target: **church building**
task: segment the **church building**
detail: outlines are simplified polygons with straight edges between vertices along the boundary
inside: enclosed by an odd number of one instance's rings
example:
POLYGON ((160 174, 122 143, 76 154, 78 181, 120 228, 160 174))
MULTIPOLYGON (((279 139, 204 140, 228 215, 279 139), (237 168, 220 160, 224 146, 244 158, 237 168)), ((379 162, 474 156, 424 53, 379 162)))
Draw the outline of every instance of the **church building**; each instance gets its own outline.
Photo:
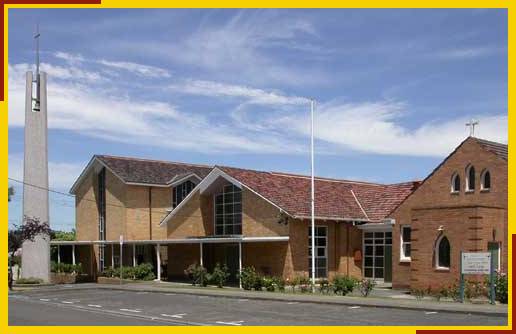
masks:
POLYGON ((218 263, 227 263, 233 282, 238 283, 237 274, 243 267, 252 266, 262 274, 292 279, 297 276, 308 276, 311 271, 311 253, 315 253, 316 277, 330 279, 336 275, 370 278, 397 288, 425 288, 455 281, 458 277, 459 251, 496 251, 498 269, 505 270, 507 265, 507 146, 468 136, 424 181, 412 181, 394 184, 383 184, 325 178, 315 178, 315 235, 311 236, 310 221, 310 176, 260 171, 222 166, 212 166, 101 155, 93 157, 71 189, 76 198, 76 219, 77 241, 53 241, 63 255, 73 249, 73 262, 80 262, 92 279, 107 268, 122 264, 130 266, 145 262, 152 263, 159 280, 183 280, 185 268, 194 263, 201 264, 210 270, 218 263), (311 249, 311 237, 315 238, 315 249, 311 249), (123 240, 123 252, 119 251, 123 240))

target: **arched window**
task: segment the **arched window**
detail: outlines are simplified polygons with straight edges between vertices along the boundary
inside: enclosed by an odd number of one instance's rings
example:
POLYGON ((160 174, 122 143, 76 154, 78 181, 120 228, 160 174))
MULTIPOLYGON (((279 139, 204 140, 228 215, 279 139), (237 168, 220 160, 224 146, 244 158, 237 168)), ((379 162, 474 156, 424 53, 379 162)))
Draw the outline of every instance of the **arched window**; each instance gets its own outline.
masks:
POLYGON ((466 169, 466 191, 474 191, 475 189, 475 168, 471 165, 469 165, 466 169))
POLYGON ((436 267, 439 269, 449 269, 450 267, 450 254, 451 250, 449 241, 447 237, 445 236, 441 236, 438 240, 436 244, 435 254, 436 262, 436 267))
POLYGON ((481 190, 489 190, 491 186, 491 179, 489 169, 488 171, 487 169, 483 171, 481 175, 481 190))
POLYGON ((452 193, 456 193, 460 191, 461 182, 460 180, 460 176, 457 174, 459 173, 454 173, 451 179, 451 191, 452 193))

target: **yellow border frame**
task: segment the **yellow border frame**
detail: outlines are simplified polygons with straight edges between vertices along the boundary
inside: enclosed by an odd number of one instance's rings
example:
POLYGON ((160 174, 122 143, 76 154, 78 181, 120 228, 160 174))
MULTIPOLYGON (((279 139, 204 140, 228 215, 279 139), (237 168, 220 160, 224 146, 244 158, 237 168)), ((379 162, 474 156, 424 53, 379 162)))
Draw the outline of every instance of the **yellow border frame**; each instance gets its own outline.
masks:
MULTIPOLYGON (((231 0, 211 1, 205 0, 190 4, 163 0, 148 0, 142 3, 134 0, 103 0, 101 5, 29 5, 7 4, 4 8, 4 85, 5 101, 0 101, 2 127, 0 131, 1 154, 4 158, 0 171, 4 176, 0 184, 5 189, 8 185, 7 179, 8 173, 8 113, 7 109, 8 101, 8 9, 13 8, 260 8, 316 8, 309 1, 298 1, 286 0, 280 1, 264 0, 258 1, 254 0, 238 1, 231 0)), ((200 327, 178 327, 140 326, 136 327, 116 326, 101 326, 97 327, 79 326, 24 326, 8 327, 8 305, 6 277, 4 275, 0 289, 5 297, 1 303, 1 321, 0 328, 3 333, 32 333, 36 330, 40 333, 64 333, 69 334, 71 330, 77 333, 89 333, 93 330, 97 331, 115 333, 139 333, 150 331, 161 333, 172 330, 183 332, 198 333, 207 331, 224 334, 240 331, 253 332, 259 333, 264 330, 277 330, 286 331, 298 334, 306 332, 321 331, 328 333, 337 333, 343 330, 361 331, 373 333, 378 331, 377 327, 348 326, 342 327, 327 327, 323 326, 309 327, 294 326, 290 327, 211 327, 207 329, 200 327)), ((516 80, 516 58, 515 54, 516 40, 516 16, 511 16, 511 9, 516 8, 513 1, 467 1, 461 0, 447 1, 443 0, 433 1, 424 0, 418 1, 394 0, 396 1, 373 0, 366 3, 355 0, 344 3, 332 0, 317 1, 317 8, 503 8, 507 8, 508 22, 508 99, 509 143, 512 148, 514 142, 512 135, 516 130, 516 125, 512 123, 515 103, 514 91, 511 98, 511 88, 516 80)), ((417 330, 512 330, 512 306, 509 302, 509 313, 508 326, 499 327, 479 326, 408 326, 401 327, 386 326, 379 329, 384 333, 413 333, 417 330)), ((7 197, 4 190, 4 195, 0 198, 1 208, 0 218, 5 231, 7 231, 8 213, 7 197)), ((512 224, 508 224, 509 233, 508 238, 509 245, 508 250, 509 262, 508 275, 512 282, 512 234, 516 233, 516 229, 512 224)), ((509 162, 509 189, 516 187, 516 180, 514 176, 514 159, 516 155, 511 152, 509 162)), ((509 209, 515 206, 516 196, 509 191, 508 198, 509 209)), ((516 218, 516 214, 514 210, 508 210, 508 221, 512 222, 516 218)), ((7 246, 7 232, 1 235, 2 244, 7 246)), ((2 267, 7 268, 7 257, 1 257, 2 267)), ((512 285, 509 283, 509 300, 512 300, 512 285)))

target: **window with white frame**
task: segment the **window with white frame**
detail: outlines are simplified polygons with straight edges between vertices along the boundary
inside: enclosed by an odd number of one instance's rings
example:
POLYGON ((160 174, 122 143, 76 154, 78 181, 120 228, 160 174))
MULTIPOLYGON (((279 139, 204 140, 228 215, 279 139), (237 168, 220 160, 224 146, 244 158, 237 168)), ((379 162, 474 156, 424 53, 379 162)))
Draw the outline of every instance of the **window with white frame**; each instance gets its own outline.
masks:
MULTIPOLYGON (((327 265, 328 264, 327 257, 327 226, 315 226, 315 274, 316 278, 326 278, 328 270, 327 265)), ((308 265, 310 276, 312 271, 312 234, 311 227, 308 227, 308 243, 309 241, 308 250, 308 265)))
POLYGON ((223 189, 222 193, 216 194, 214 198, 215 204, 215 235, 242 235, 242 194, 241 189, 233 185, 225 185, 223 189))
POLYGON ((174 208, 182 202, 186 197, 195 187, 195 183, 189 180, 186 181, 178 185, 173 188, 173 208, 174 208))
POLYGON ((469 192, 473 192, 475 189, 475 168, 471 165, 469 165, 466 169, 466 191, 469 192))
POLYGON ((489 170, 485 169, 481 174, 481 190, 490 190, 491 186, 491 178, 489 170))
POLYGON ((449 241, 447 237, 445 236, 441 236, 438 240, 436 244, 435 253, 436 268, 439 269, 449 269, 450 267, 451 249, 449 241))
POLYGON ((461 185, 460 182, 460 176, 457 174, 459 173, 454 173, 451 179, 451 192, 454 193, 458 193, 460 190, 461 185))
POLYGON ((411 227, 409 226, 401 226, 401 230, 400 235, 401 238, 400 243, 401 247, 400 256, 400 260, 403 261, 410 261, 411 259, 411 227))

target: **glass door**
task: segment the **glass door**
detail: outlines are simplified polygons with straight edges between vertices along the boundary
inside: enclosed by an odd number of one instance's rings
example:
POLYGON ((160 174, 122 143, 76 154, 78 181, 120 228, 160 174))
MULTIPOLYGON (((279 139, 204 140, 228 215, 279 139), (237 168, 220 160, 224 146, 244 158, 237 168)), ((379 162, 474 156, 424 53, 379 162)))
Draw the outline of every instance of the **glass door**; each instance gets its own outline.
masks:
POLYGON ((390 280, 391 274, 391 265, 390 261, 392 261, 391 257, 392 247, 392 232, 363 232, 364 255, 363 272, 365 278, 383 281, 385 279, 390 280))

